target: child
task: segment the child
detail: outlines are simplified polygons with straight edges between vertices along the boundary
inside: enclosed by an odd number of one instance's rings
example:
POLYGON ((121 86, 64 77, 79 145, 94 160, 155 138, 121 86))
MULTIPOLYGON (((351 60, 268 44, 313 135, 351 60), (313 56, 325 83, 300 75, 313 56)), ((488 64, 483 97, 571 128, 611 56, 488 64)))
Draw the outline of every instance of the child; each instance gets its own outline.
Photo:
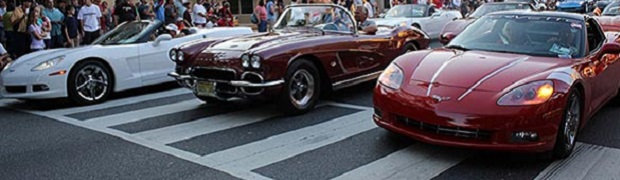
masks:
POLYGON ((78 21, 76 17, 74 16, 75 14, 75 7, 73 6, 67 6, 65 10, 67 14, 64 20, 63 34, 67 40, 67 47, 71 47, 71 48, 75 47, 79 44, 78 39, 78 21))
POLYGON ((41 9, 39 8, 33 8, 32 12, 30 12, 28 19, 28 31, 31 35, 31 44, 30 46, 31 52, 34 52, 42 50, 46 47, 45 46, 43 39, 47 34, 43 31, 41 25, 37 22, 39 19, 41 13, 41 9))

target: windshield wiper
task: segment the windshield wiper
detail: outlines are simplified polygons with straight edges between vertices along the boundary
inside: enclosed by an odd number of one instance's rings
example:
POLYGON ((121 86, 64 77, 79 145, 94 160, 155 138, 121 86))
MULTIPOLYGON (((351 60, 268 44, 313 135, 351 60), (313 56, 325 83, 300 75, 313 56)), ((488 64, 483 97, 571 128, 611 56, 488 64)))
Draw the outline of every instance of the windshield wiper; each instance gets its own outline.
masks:
POLYGON ((471 50, 468 48, 463 47, 465 46, 459 45, 448 45, 446 46, 445 47, 445 48, 454 49, 465 51, 471 50))

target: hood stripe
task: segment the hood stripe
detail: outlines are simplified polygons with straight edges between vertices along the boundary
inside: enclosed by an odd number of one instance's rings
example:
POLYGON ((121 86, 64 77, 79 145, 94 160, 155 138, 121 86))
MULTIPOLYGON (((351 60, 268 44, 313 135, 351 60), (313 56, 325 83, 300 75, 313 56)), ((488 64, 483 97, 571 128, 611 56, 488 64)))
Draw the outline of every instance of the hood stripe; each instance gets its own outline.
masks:
POLYGON ((445 61, 440 67, 433 75, 429 83, 429 87, 428 85, 426 96, 430 97, 430 94, 432 90, 433 84, 435 83, 436 79, 439 75, 445 68, 448 64, 456 59, 457 58, 452 58, 452 59, 445 61))
POLYGON ((469 94, 475 89, 479 86, 485 81, 500 73, 505 70, 518 64, 530 58, 526 57, 523 57, 525 58, 518 59, 500 68, 485 76, 479 80, 471 87, 458 98, 458 101, 462 100, 463 98, 469 94))

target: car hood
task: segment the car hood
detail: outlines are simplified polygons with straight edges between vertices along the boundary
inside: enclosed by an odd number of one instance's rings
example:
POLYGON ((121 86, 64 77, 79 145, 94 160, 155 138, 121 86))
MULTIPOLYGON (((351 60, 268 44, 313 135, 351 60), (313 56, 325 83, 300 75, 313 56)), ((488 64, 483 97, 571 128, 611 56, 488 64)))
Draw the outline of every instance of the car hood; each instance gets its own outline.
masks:
POLYGON ((71 57, 78 54, 86 54, 86 52, 94 48, 99 45, 91 45, 87 46, 84 46, 76 48, 67 48, 55 49, 39 51, 27 54, 19 58, 11 64, 11 69, 16 68, 23 66, 28 68, 32 68, 40 63, 60 56, 71 57))
MULTIPOLYGON (((560 60, 553 58, 534 57, 525 55, 500 53, 479 51, 459 51, 447 49, 430 50, 420 61, 400 64, 406 74, 410 74, 408 87, 423 85, 427 87, 432 84, 433 88, 444 86, 465 89, 469 89, 476 91, 499 92, 516 83, 554 68, 570 64, 570 60, 560 60), (407 69, 414 71, 407 73, 407 69)), ((411 58, 415 61, 416 58, 411 58)))
POLYGON ((300 41, 307 38, 312 37, 319 36, 319 33, 310 33, 294 32, 289 33, 266 33, 255 35, 236 38, 230 39, 212 44, 207 50, 214 51, 244 51, 256 48, 263 47, 268 47, 272 45, 284 44, 284 43, 300 41))

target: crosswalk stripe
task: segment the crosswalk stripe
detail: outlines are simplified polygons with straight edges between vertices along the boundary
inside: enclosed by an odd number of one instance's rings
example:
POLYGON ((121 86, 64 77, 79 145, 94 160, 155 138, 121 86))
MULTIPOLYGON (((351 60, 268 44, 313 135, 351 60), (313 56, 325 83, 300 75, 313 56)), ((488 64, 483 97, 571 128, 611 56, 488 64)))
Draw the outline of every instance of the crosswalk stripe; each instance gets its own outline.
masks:
POLYGON ((620 163, 620 149, 611 148, 595 145, 582 143, 578 143, 574 150, 573 154, 567 159, 554 162, 539 174, 535 179, 538 180, 553 180, 576 179, 616 179, 620 178, 620 170, 618 170, 618 166, 620 163))
POLYGON ((249 109, 237 112, 230 113, 211 117, 203 118, 190 122, 142 132, 135 134, 136 136, 165 144, 168 144, 184 140, 190 139, 194 137, 219 131, 257 122, 266 119, 280 115, 279 111, 272 108, 259 108, 257 109, 249 109))
POLYGON ((383 158, 348 172, 338 177, 334 178, 336 180, 342 180, 377 179, 431 179, 439 174, 469 157, 471 153, 460 149, 453 149, 425 144, 423 143, 417 143, 405 149, 393 153, 383 158))
POLYGON ((123 124, 129 123, 141 120, 147 118, 160 116, 177 112, 185 111, 204 107, 204 103, 196 98, 191 100, 183 101, 178 103, 150 108, 135 111, 131 111, 123 113, 88 119, 85 121, 87 125, 97 127, 108 127, 123 124))
POLYGON ((316 148, 339 141, 351 136, 371 129, 376 127, 370 119, 373 111, 363 111, 349 115, 339 117, 327 122, 289 132, 276 135, 266 139, 204 156, 200 161, 211 166, 227 169, 251 170, 277 162, 316 148))
POLYGON ((125 105, 130 104, 142 102, 163 98, 170 97, 187 94, 191 94, 190 90, 183 88, 176 88, 171 90, 155 93, 132 97, 126 98, 116 99, 107 101, 101 104, 79 107, 62 109, 56 110, 46 111, 44 112, 48 114, 59 115, 65 115, 91 111, 103 109, 125 105))

